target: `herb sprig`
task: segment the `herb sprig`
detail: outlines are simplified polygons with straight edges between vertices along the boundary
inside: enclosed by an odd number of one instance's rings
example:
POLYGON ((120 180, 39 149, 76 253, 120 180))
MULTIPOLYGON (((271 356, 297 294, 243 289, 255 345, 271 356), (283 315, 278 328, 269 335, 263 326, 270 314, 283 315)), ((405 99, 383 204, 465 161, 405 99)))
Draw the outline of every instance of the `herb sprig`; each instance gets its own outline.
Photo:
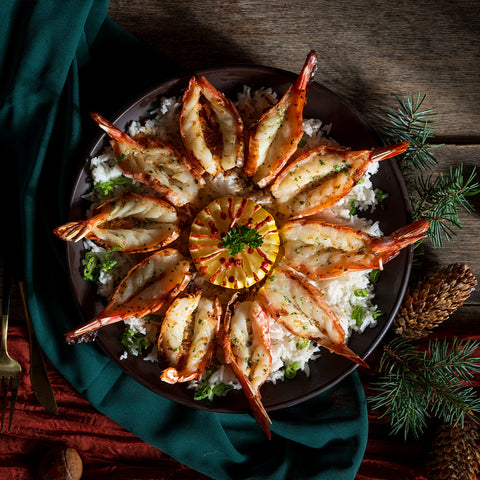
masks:
POLYGON ((233 229, 227 232, 221 243, 222 247, 227 248, 230 255, 235 255, 241 252, 245 246, 252 248, 259 248, 263 243, 262 237, 258 231, 245 225, 236 225, 233 229))

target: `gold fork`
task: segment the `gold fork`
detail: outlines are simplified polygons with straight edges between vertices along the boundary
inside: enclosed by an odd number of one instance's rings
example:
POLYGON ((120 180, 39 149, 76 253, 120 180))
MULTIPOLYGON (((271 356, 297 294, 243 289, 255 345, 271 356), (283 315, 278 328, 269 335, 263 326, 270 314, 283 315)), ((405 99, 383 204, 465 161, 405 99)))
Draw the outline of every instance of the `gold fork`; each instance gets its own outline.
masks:
POLYGON ((6 264, 5 266, 3 280, 2 317, 0 345, 0 380, 1 378, 0 394, 3 398, 2 403, 2 416, 0 432, 3 432, 5 415, 7 407, 9 390, 11 392, 10 407, 10 414, 8 428, 8 432, 10 430, 13 418, 21 375, 21 365, 8 354, 7 345, 9 310, 11 286, 11 278, 6 264))

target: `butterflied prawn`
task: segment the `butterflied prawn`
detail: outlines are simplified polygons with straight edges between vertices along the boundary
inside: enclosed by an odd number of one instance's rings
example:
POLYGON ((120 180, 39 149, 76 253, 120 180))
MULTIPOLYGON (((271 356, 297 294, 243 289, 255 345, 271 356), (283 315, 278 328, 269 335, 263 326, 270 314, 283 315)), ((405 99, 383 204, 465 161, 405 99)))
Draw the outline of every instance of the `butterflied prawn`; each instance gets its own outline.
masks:
POLYGON ((176 206, 182 206, 192 202, 197 198, 199 189, 206 184, 199 172, 172 146, 162 142, 157 138, 152 136, 138 135, 133 138, 120 130, 105 118, 95 112, 90 115, 94 120, 111 138, 110 142, 117 159, 118 165, 126 176, 148 185, 176 206))
POLYGON ((237 295, 234 295, 228 305, 224 323, 223 349, 225 354, 225 363, 229 364, 237 377, 248 400, 257 421, 270 439, 270 430, 269 425, 271 421, 261 401, 260 388, 267 379, 271 371, 272 359, 269 330, 269 319, 265 311, 257 301, 250 301, 236 302, 237 295))
POLYGON ((403 153, 408 148, 409 142, 404 142, 372 150, 350 151, 344 148, 323 145, 304 154, 283 169, 270 188, 271 193, 275 197, 278 208, 281 213, 291 218, 301 218, 329 208, 346 196, 365 174, 372 163, 380 161, 403 153))
POLYGON ((176 249, 167 248, 156 252, 146 258, 130 270, 116 289, 111 300, 101 313, 91 321, 66 333, 65 337, 67 342, 90 340, 99 328, 134 317, 141 318, 148 314, 156 312, 172 299, 176 297, 188 284, 192 278, 193 266, 191 260, 186 258, 176 249))
POLYGON ((170 365, 161 374, 161 380, 170 384, 182 382, 186 382, 200 378, 204 370, 208 365, 216 347, 217 335, 219 331, 222 312, 221 304, 218 298, 210 299, 203 296, 201 290, 175 299, 165 314, 158 341, 158 348, 170 365))
POLYGON ((259 187, 263 188, 271 182, 295 152, 303 134, 302 126, 303 120, 303 110, 306 100, 306 91, 314 77, 317 61, 316 52, 312 51, 308 56, 301 72, 295 83, 290 87, 277 104, 264 113, 253 126, 249 136, 247 160, 245 166, 246 175, 251 175, 253 180, 259 187))
POLYGON ((361 358, 346 346, 346 335, 339 319, 327 303, 322 300, 322 292, 298 273, 278 267, 272 272, 270 278, 274 277, 274 281, 267 281, 257 294, 260 301, 270 316, 294 335, 303 338, 314 341, 332 352, 343 356, 360 365, 368 366, 361 358))
POLYGON ((149 196, 126 192, 121 196, 108 200, 95 209, 92 217, 86 220, 70 222, 54 229, 54 233, 63 240, 76 242, 85 237, 105 249, 116 248, 124 253, 136 253, 156 250, 171 243, 179 236, 180 230, 178 223, 177 212, 173 206, 162 200, 149 196))
POLYGON ((285 254, 284 261, 294 268, 315 279, 323 279, 341 276, 348 271, 356 271, 372 269, 383 269, 383 265, 397 256, 402 249, 425 237, 426 232, 429 227, 429 222, 425 220, 420 220, 397 230, 388 236, 382 237, 377 237, 344 225, 335 224, 319 221, 303 219, 286 223, 282 228, 280 232, 285 254))
POLYGON ((214 176, 223 171, 227 171, 237 166, 242 166, 244 161, 244 153, 243 122, 233 103, 217 90, 202 76, 191 78, 183 97, 183 105, 180 117, 180 132, 184 146, 191 160, 202 167, 205 171, 214 176))

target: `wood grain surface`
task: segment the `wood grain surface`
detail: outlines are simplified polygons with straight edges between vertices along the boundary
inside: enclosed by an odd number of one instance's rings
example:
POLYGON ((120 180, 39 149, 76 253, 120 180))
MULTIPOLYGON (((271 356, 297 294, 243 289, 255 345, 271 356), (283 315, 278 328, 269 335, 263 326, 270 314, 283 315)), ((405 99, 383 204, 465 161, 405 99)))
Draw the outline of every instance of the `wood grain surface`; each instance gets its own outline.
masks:
MULTIPOLYGON (((318 52, 319 62, 315 80, 345 99, 362 113, 374 127, 379 127, 384 109, 396 106, 395 95, 428 94, 425 107, 434 108, 437 113, 433 143, 443 144, 434 151, 439 164, 434 173, 444 172, 463 163, 467 173, 480 164, 480 1, 404 0, 393 2, 352 0, 348 2, 237 0, 228 1, 144 0, 111 0, 108 16, 133 35, 190 70, 229 64, 260 64, 299 73, 307 53, 313 48, 318 52)), ((471 200, 476 212, 460 214, 463 228, 458 230, 456 236, 442 248, 426 247, 425 273, 451 263, 466 263, 480 281, 480 240, 479 217, 480 199, 478 195, 471 200)), ((478 287, 463 306, 453 316, 447 323, 463 332, 480 331, 480 292, 478 287)), ((422 456, 428 447, 424 444, 404 445, 399 441, 396 445, 398 457, 402 461, 407 473, 409 463, 418 476, 406 476, 401 478, 423 478, 422 456)), ((376 425, 371 431, 369 462, 377 455, 375 446, 389 430, 376 425)), ((22 310, 15 291, 12 308, 12 322, 22 322, 22 310)), ((359 473, 361 479, 374 478, 359 473)))

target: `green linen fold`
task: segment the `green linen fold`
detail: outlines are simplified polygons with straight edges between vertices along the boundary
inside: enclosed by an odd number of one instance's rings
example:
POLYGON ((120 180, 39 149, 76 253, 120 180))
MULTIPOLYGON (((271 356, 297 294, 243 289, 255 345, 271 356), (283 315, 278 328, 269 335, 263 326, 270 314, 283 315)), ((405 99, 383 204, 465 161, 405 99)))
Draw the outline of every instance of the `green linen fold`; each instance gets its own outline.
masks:
POLYGON ((2 236, 2 256, 16 259, 16 268, 23 271, 27 289, 29 307, 37 336, 47 356, 65 378, 99 410, 141 438, 186 465, 216 479, 353 479, 363 456, 367 435, 367 420, 364 393, 357 374, 352 375, 327 392, 297 406, 272 413, 272 440, 268 441, 251 416, 246 414, 217 414, 183 407, 155 394, 129 377, 94 344, 65 345, 63 333, 81 320, 69 287, 64 245, 50 232, 67 218, 70 193, 86 146, 99 132, 87 115, 90 110, 98 111, 108 117, 133 97, 169 76, 183 72, 181 67, 140 42, 107 18, 108 4, 106 0, 23 1, 4 0, 2 4, 0 56, 0 138, 2 149, 2 169, 8 180, 2 192, 2 218, 12 234, 2 236))

